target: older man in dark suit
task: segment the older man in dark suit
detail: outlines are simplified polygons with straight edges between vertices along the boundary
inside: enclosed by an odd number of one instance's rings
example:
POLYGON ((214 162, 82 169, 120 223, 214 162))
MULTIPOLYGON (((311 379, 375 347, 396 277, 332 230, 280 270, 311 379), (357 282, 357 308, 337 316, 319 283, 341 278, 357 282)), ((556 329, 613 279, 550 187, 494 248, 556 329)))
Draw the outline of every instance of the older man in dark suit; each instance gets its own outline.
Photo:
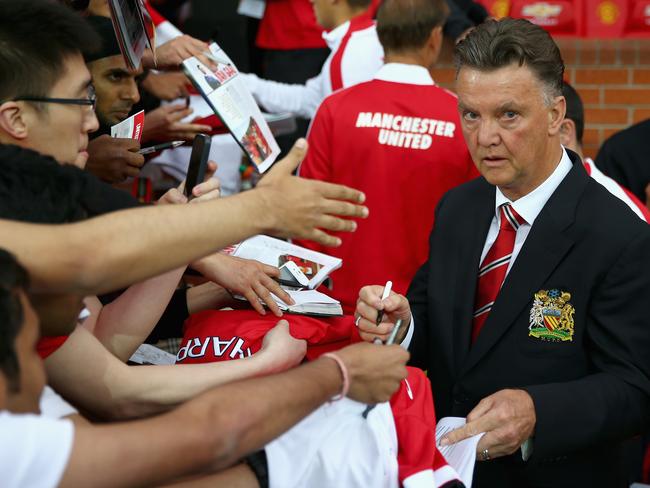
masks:
POLYGON ((478 444, 474 487, 626 487, 620 442, 640 433, 650 414, 650 322, 647 306, 650 299, 650 227, 587 175, 578 156, 560 146, 559 131, 566 107, 562 92, 563 64, 557 46, 545 31, 524 20, 505 19, 480 25, 457 48, 457 95, 464 136, 482 177, 448 192, 439 203, 430 240, 430 257, 412 282, 407 298, 394 294, 382 301, 380 285, 362 288, 357 308, 359 329, 365 339, 385 338, 399 318, 409 325, 401 331, 403 345, 410 345, 413 363, 429 370, 438 416, 467 416, 467 426, 449 435, 445 442, 455 442, 474 433, 487 432, 478 444), (383 310, 383 323, 375 326, 378 310, 383 310))

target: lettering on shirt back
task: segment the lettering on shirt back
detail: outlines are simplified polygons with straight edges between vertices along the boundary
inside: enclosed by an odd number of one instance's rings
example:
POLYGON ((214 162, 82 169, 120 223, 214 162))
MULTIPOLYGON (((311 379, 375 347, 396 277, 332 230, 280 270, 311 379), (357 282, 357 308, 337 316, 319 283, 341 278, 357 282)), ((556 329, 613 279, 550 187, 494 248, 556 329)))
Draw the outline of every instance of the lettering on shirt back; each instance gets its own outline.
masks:
POLYGON ((457 124, 449 121, 426 118, 405 116, 376 112, 359 112, 356 123, 357 128, 379 128, 378 141, 382 145, 425 150, 432 147, 433 137, 442 137, 453 138, 457 124))
POLYGON ((203 338, 192 338, 187 341, 186 345, 180 348, 175 361, 180 362, 188 358, 196 359, 206 357, 206 353, 210 356, 217 358, 227 356, 228 359, 241 359, 252 356, 251 351, 249 347, 244 348, 245 340, 237 336, 221 339, 217 336, 211 336, 203 338), (210 350, 207 348, 212 345, 210 350))

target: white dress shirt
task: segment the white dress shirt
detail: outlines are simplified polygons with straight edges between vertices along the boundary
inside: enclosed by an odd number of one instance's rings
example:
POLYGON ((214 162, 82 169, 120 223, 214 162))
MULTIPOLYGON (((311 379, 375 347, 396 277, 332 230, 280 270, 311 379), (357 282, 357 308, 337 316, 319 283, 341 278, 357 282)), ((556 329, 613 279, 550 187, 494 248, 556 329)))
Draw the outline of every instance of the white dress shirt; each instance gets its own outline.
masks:
MULTIPOLYGON (((479 263, 481 264, 497 237, 500 225, 500 217, 499 206, 505 203, 510 203, 515 210, 526 222, 517 229, 516 234, 514 248, 506 274, 506 277, 512 267, 526 239, 535 220, 551 196, 569 172, 573 165, 566 151, 562 147, 562 156, 559 163, 551 175, 541 184, 531 192, 513 202, 504 195, 499 188, 495 186, 495 212, 488 232, 479 263)), ((408 350, 412 337, 415 324, 412 316, 408 333, 400 345, 408 350)))
MULTIPOLYGON (((266 111, 273 113, 290 112, 304 118, 311 119, 324 98, 332 93, 331 77, 330 72, 332 60, 350 26, 350 20, 328 32, 322 35, 331 51, 322 68, 321 72, 315 77, 308 80, 304 85, 283 83, 262 79, 253 74, 240 73, 239 75, 249 90, 266 111)), ((341 75, 344 88, 372 79, 376 72, 383 65, 383 49, 378 39, 374 23, 370 27, 353 32, 346 46, 341 62, 341 75)))

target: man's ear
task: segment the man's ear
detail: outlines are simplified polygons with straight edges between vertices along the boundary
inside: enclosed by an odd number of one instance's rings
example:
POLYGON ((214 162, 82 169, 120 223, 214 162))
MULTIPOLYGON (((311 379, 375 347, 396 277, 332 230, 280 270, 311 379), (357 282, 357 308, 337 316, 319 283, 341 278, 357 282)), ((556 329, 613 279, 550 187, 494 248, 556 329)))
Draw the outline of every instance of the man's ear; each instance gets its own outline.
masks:
POLYGON ((27 138, 28 134, 28 126, 25 119, 25 114, 22 106, 20 102, 8 101, 0 104, 0 130, 4 132, 14 139, 19 140, 23 140, 27 138))
POLYGON ((427 43, 427 47, 431 55, 431 69, 437 61, 442 47, 443 41, 443 37, 442 26, 438 26, 433 28, 431 32, 427 43))
POLYGON ((577 140, 576 137, 576 130, 574 121, 566 118, 561 122, 559 131, 560 143, 565 147, 572 148, 577 140))
POLYGON ((549 110, 549 130, 548 134, 551 136, 555 136, 559 132, 561 124, 565 120, 566 110, 566 99, 562 96, 555 97, 549 110))

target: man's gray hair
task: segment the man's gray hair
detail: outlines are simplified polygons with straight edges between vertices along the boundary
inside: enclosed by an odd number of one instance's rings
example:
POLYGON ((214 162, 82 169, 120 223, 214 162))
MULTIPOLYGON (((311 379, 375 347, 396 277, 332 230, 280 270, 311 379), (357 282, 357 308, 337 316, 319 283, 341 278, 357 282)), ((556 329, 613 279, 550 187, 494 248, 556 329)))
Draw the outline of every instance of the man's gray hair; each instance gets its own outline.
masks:
POLYGON ((456 77, 463 66, 483 71, 492 71, 515 64, 529 68, 544 86, 543 95, 546 104, 550 106, 554 97, 562 95, 564 64, 558 47, 549 34, 542 28, 524 19, 505 18, 498 21, 492 20, 485 22, 474 29, 456 46, 455 53, 456 77))

